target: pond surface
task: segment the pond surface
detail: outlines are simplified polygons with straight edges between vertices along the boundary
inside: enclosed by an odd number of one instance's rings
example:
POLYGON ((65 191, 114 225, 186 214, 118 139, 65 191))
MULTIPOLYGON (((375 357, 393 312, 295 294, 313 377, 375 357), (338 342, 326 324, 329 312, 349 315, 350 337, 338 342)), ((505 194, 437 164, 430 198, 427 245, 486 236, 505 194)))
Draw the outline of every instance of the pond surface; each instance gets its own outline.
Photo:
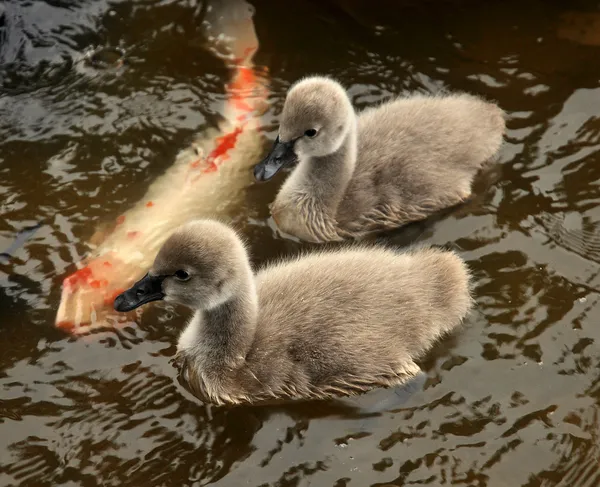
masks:
MULTIPOLYGON (((600 62, 600 22, 596 2, 478 1, 382 2, 377 11, 364 1, 255 1, 255 21, 260 47, 254 62, 268 68, 271 79, 270 108, 262 119, 266 135, 272 138, 286 90, 297 78, 310 73, 330 73, 346 84, 359 108, 399 93, 465 90, 496 100, 509 115, 507 140, 498 165, 478 184, 476 200, 444 219, 391 239, 395 246, 414 239, 457 249, 475 272, 477 307, 461 331, 440 343, 421 364, 426 377, 411 394, 379 391, 358 400, 315 402, 276 407, 210 408, 199 403, 179 385, 171 362, 185 313, 158 305, 126 328, 98 330, 82 337, 67 336, 53 326, 63 278, 89 250, 87 242, 97 227, 136 202, 198 132, 216 125, 228 75, 222 62, 202 47, 201 10, 194 1, 9 0, 0 6, 0 252, 10 248, 19 230, 43 223, 0 261, 0 485, 5 486, 354 486, 456 485, 471 486, 600 486, 600 62), (103 69, 80 62, 85 52, 96 45, 122 48, 128 61, 117 69, 103 69)), ((282 179, 248 188, 246 207, 233 220, 249 240, 256 264, 301 248, 277 236, 268 225, 267 205, 282 179)))

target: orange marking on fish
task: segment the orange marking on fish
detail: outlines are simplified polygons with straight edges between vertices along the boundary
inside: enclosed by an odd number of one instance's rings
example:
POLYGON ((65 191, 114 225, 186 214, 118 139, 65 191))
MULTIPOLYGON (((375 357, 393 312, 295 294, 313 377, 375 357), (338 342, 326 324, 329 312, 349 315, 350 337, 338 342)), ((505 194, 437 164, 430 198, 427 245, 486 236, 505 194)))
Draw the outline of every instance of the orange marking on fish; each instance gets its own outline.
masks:
POLYGON ((236 75, 235 79, 227 86, 230 91, 240 91, 244 89, 244 88, 248 89, 254 86, 256 82, 257 77, 252 69, 244 66, 240 66, 236 75))
POLYGON ((256 76, 253 69, 244 66, 240 66, 238 70, 238 74, 237 78, 234 83, 235 84, 249 85, 254 84, 255 80, 256 80, 256 76))
POLYGON ((133 239, 139 236, 140 232, 138 231, 129 231, 128 233, 127 231, 127 236, 129 239, 133 239))
POLYGON ((205 173, 207 173, 216 172, 218 169, 217 165, 213 162, 212 162, 209 166, 202 171, 205 173))
POLYGON ((71 321, 65 320, 58 322, 56 326, 59 328, 67 330, 71 330, 75 328, 75 324, 71 321))
POLYGON ((236 109, 241 110, 239 111, 252 112, 253 108, 244 100, 240 98, 232 98, 232 100, 231 100, 234 105, 236 109))
POLYGON ((86 266, 79 270, 74 273, 63 280, 63 286, 70 287, 78 284, 85 283, 89 282, 93 275, 92 270, 86 266))
POLYGON ((147 207, 149 208, 154 206, 154 203, 152 201, 148 201, 146 204, 146 208, 147 207))
POLYGON ((86 284, 93 288, 97 288, 101 286, 99 286, 99 281, 98 281, 94 279, 89 281, 86 284))
POLYGON ((197 168, 198 168, 202 161, 203 160, 200 159, 196 160, 191 163, 190 162, 190 167, 194 169, 197 168))
POLYGON ((213 172, 216 168, 215 161, 219 158, 226 156, 228 151, 235 147, 238 137, 244 129, 241 127, 236 127, 233 131, 223 136, 216 139, 218 145, 209 155, 207 158, 207 162, 209 163, 209 167, 203 172, 213 172), (215 166, 213 169, 212 166, 215 166))
POLYGON ((116 220, 117 225, 123 224, 125 221, 125 217, 124 215, 120 215, 116 220))
POLYGON ((102 285, 101 281, 97 280, 94 279, 89 282, 90 287, 91 287, 94 289, 98 289, 103 286, 102 285))
POLYGON ((103 265, 106 267, 112 267, 112 264, 108 261, 104 261, 103 265))

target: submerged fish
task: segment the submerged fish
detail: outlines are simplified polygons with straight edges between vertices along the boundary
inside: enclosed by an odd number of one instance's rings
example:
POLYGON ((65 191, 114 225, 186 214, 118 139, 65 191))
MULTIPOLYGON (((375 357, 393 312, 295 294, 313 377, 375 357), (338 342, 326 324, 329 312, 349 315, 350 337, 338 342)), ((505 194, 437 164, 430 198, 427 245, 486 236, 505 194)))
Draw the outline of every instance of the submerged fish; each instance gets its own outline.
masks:
POLYGON ((242 0, 229 0, 218 4, 222 10, 219 16, 220 25, 227 30, 227 41, 234 56, 225 58, 234 75, 227 89, 228 96, 224 110, 224 120, 217 129, 211 129, 200 135, 189 148, 179 153, 173 165, 150 186, 145 196, 130 209, 117 218, 94 252, 78 266, 78 270, 64 279, 60 304, 56 316, 56 326, 74 333, 82 333, 91 327, 107 325, 107 317, 111 315, 114 298, 146 272, 162 244, 174 228, 191 219, 202 217, 232 215, 243 199, 245 188, 252 183, 251 167, 261 155, 263 140, 258 130, 258 118, 268 96, 263 80, 253 67, 252 58, 258 47, 258 43, 251 17, 235 15, 228 24, 226 7, 247 4, 242 0))

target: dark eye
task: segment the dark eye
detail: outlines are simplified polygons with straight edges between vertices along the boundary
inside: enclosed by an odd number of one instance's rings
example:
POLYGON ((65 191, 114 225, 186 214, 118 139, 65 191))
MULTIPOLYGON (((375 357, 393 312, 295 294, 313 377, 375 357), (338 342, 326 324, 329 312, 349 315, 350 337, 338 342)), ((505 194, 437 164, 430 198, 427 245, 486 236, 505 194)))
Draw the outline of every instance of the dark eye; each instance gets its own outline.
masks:
POLYGON ((304 135, 310 138, 314 138, 317 134, 318 133, 316 129, 309 129, 305 131, 304 135))
POLYGON ((176 278, 177 279, 181 281, 187 281, 190 277, 190 275, 184 270, 178 270, 174 274, 176 278))

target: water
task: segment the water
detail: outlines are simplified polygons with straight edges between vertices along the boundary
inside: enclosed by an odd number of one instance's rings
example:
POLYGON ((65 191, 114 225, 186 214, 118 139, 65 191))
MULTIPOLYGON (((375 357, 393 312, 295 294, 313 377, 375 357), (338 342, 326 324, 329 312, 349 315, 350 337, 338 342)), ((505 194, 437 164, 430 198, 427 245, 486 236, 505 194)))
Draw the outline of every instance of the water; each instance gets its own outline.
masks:
MULTIPOLYGON (((395 246, 415 239, 458 249, 475 272, 477 308, 462 331, 440 343, 422 363, 425 379, 411 391, 378 391, 361 399, 263 407, 213 408, 200 404, 180 386, 171 363, 176 339, 186 316, 182 310, 157 305, 137 323, 120 329, 104 329, 75 339, 53 328, 62 279, 89 250, 87 242, 98 226, 135 203, 200 129, 215 125, 223 99, 227 72, 222 62, 202 47, 201 9, 192 1, 9 1, 0 6, 0 217, 0 252, 10 248, 13 258, 0 260, 0 486, 169 486, 173 485, 270 486, 593 486, 600 484, 600 344, 599 313, 600 259, 600 82, 598 12, 594 2, 521 1, 382 3, 376 12, 368 2, 253 1, 260 50, 254 61, 270 68, 271 107, 262 120, 267 134, 272 137, 287 87, 300 76, 314 72, 335 74, 347 85, 358 107, 374 103, 396 93, 453 89, 474 92, 498 101, 509 115, 507 140, 498 166, 479 181, 476 201, 436 223, 414 227, 390 239, 395 246), (127 54, 127 65, 101 71, 81 61, 90 46, 120 46, 127 54), (44 222, 13 252, 16 232, 44 222)), ((297 244, 278 238, 267 224, 269 203, 282 179, 248 189, 246 212, 234 221, 250 241, 256 263, 300 249, 297 244)))

